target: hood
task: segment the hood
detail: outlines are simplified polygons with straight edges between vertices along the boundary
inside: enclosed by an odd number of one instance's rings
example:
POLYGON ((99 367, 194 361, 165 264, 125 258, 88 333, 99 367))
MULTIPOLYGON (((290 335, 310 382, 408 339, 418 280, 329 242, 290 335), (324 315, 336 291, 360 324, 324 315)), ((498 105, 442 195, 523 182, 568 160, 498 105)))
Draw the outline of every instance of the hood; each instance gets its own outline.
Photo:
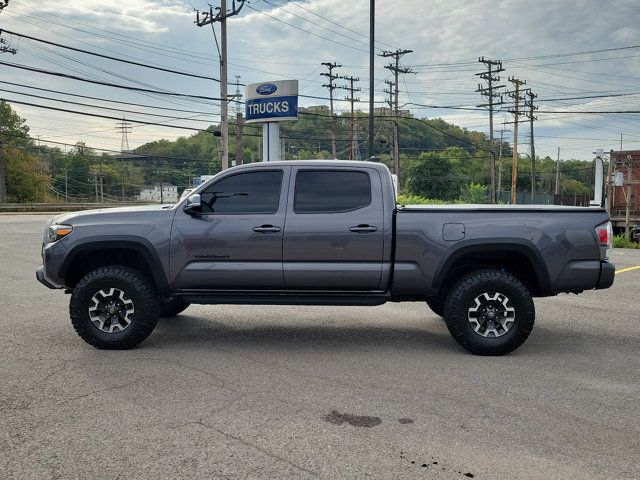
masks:
POLYGON ((151 205, 147 206, 121 207, 111 208, 107 208, 63 213, 54 217, 49 220, 48 224, 52 224, 56 223, 73 225, 88 224, 106 221, 116 221, 120 220, 124 223, 129 223, 133 221, 147 219, 167 215, 173 215, 173 205, 151 205))

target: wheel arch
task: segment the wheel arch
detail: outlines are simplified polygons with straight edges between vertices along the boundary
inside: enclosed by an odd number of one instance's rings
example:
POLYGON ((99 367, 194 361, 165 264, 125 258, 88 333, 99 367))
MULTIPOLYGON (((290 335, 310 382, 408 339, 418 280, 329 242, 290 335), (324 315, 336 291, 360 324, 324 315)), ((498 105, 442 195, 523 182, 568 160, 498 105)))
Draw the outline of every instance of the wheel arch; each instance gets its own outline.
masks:
POLYGON ((128 266, 136 267, 149 277, 155 284, 159 291, 169 291, 169 283, 157 251, 149 241, 143 237, 127 236, 119 236, 114 238, 96 237, 89 237, 80 241, 72 246, 65 258, 59 270, 59 277, 65 279, 65 286, 73 287, 83 272, 106 264, 121 263, 125 258, 128 266))
POLYGON ((522 279, 529 282, 538 296, 551 295, 551 284, 548 269, 539 251, 532 242, 524 239, 512 238, 485 238, 481 239, 462 241, 458 243, 445 253, 443 258, 439 263, 434 278, 433 287, 438 290, 446 289, 458 269, 462 268, 467 262, 471 262, 481 268, 491 267, 496 268, 505 268, 513 273, 510 269, 514 267, 525 275, 522 279), (532 271, 531 275, 526 274, 529 267, 532 271))

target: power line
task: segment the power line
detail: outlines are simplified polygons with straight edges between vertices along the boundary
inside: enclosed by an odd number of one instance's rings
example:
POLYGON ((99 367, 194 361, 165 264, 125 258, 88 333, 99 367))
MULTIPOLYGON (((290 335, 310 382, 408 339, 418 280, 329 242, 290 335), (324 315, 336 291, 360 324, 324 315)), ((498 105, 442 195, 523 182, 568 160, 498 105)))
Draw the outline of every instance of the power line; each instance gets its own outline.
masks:
MULTIPOLYGON (((119 121, 122 118, 98 114, 78 111, 43 105, 28 102, 13 100, 5 98, 0 98, 1 101, 39 108, 80 115, 119 121)), ((130 122, 146 125, 160 126, 178 129, 213 133, 215 133, 207 130, 190 127, 167 124, 129 119, 130 122)))
MULTIPOLYGON (((210 112, 194 110, 179 109, 168 107, 156 106, 152 105, 121 101, 110 99, 77 94, 78 93, 72 93, 32 86, 8 81, 0 80, 0 83, 41 91, 80 98, 84 98, 88 99, 133 106, 156 109, 206 115, 208 114, 213 115, 217 115, 217 112, 210 112)), ((26 95, 26 93, 14 92, 26 95)))
POLYGON ((348 44, 343 43, 333 39, 318 34, 310 31, 298 26, 291 24, 280 19, 264 11, 261 11, 255 8, 250 5, 247 5, 248 8, 260 14, 262 14, 272 19, 282 23, 296 29, 308 34, 312 35, 327 41, 338 44, 345 47, 360 51, 361 52, 368 53, 368 51, 348 44))
POLYGON ((0 61, 0 65, 5 65, 11 67, 48 75, 54 76, 100 85, 123 89, 133 91, 173 96, 192 98, 218 101, 223 100, 220 98, 173 92, 157 90, 147 89, 110 83, 96 80, 93 80, 77 76, 23 65, 0 61))
MULTIPOLYGON (((331 20, 304 7, 298 3, 290 0, 289 3, 294 5, 301 9, 310 13, 315 16, 324 20, 338 27, 351 32, 357 35, 367 39, 369 38, 368 35, 363 34, 331 20)), ((393 48, 397 48, 395 46, 381 41, 377 40, 376 43, 383 44, 393 48)))
MULTIPOLYGON (((4 89, 0 89, 0 91, 22 95, 29 95, 30 97, 47 100, 55 101, 73 105, 81 106, 99 109, 115 111, 125 113, 144 115, 177 120, 188 120, 212 123, 209 120, 186 117, 179 117, 154 113, 123 109, 79 102, 74 102, 74 101, 58 99, 50 97, 33 94, 28 94, 14 90, 4 89)), ((213 113, 206 113, 207 115, 211 115, 213 113)))
POLYGON ((629 93, 607 94, 600 95, 580 96, 573 97, 555 98, 549 98, 541 99, 540 102, 550 102, 557 101, 576 100, 586 99, 607 98, 612 97, 633 96, 640 95, 640 91, 635 93, 629 93))
POLYGON ((69 50, 78 52, 123 63, 166 72, 179 75, 215 81, 220 83, 220 80, 214 77, 201 75, 193 73, 180 71, 163 67, 155 66, 102 54, 74 47, 69 46, 54 42, 15 32, 4 29, 0 29, 0 36, 3 32, 23 38, 69 50))
POLYGON ((293 16, 306 22, 310 23, 315 26, 323 29, 340 36, 348 40, 352 41, 368 46, 368 42, 355 38, 349 36, 341 33, 330 28, 315 23, 310 20, 288 10, 282 6, 276 5, 267 0, 262 1, 275 8, 283 11, 293 16))

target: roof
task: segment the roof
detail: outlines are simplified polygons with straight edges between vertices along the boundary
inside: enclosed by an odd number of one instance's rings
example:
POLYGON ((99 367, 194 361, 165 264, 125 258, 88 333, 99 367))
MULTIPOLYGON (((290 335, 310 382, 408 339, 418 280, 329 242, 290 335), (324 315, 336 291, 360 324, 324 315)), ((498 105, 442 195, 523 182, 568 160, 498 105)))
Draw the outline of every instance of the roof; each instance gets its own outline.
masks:
POLYGON ((329 167, 342 167, 361 168, 365 167, 372 168, 379 170, 388 170, 386 166, 382 162, 360 161, 339 160, 290 160, 271 162, 263 162, 253 163, 232 167, 227 171, 244 169, 265 168, 272 168, 280 166, 297 166, 312 167, 316 166, 329 167))

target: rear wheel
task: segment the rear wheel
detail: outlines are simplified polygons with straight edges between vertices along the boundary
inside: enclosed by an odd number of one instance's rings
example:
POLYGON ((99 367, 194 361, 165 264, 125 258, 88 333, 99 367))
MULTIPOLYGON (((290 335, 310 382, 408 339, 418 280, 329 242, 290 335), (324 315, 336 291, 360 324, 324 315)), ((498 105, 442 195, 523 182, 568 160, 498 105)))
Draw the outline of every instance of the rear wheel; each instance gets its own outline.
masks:
POLYGON ((533 328, 535 317, 535 308, 531 294, 526 285, 513 275, 497 270, 481 270, 469 274, 460 279, 450 291, 445 304, 445 319, 450 333, 459 344, 472 353, 480 355, 502 355, 512 352, 525 342, 533 328))
POLYGON ((70 317, 75 330, 84 341, 97 348, 106 349, 127 349, 136 346, 150 335, 155 327, 158 319, 160 301, 152 283, 138 271, 126 266, 114 265, 99 268, 89 273, 78 282, 72 293, 70 303, 70 317))

